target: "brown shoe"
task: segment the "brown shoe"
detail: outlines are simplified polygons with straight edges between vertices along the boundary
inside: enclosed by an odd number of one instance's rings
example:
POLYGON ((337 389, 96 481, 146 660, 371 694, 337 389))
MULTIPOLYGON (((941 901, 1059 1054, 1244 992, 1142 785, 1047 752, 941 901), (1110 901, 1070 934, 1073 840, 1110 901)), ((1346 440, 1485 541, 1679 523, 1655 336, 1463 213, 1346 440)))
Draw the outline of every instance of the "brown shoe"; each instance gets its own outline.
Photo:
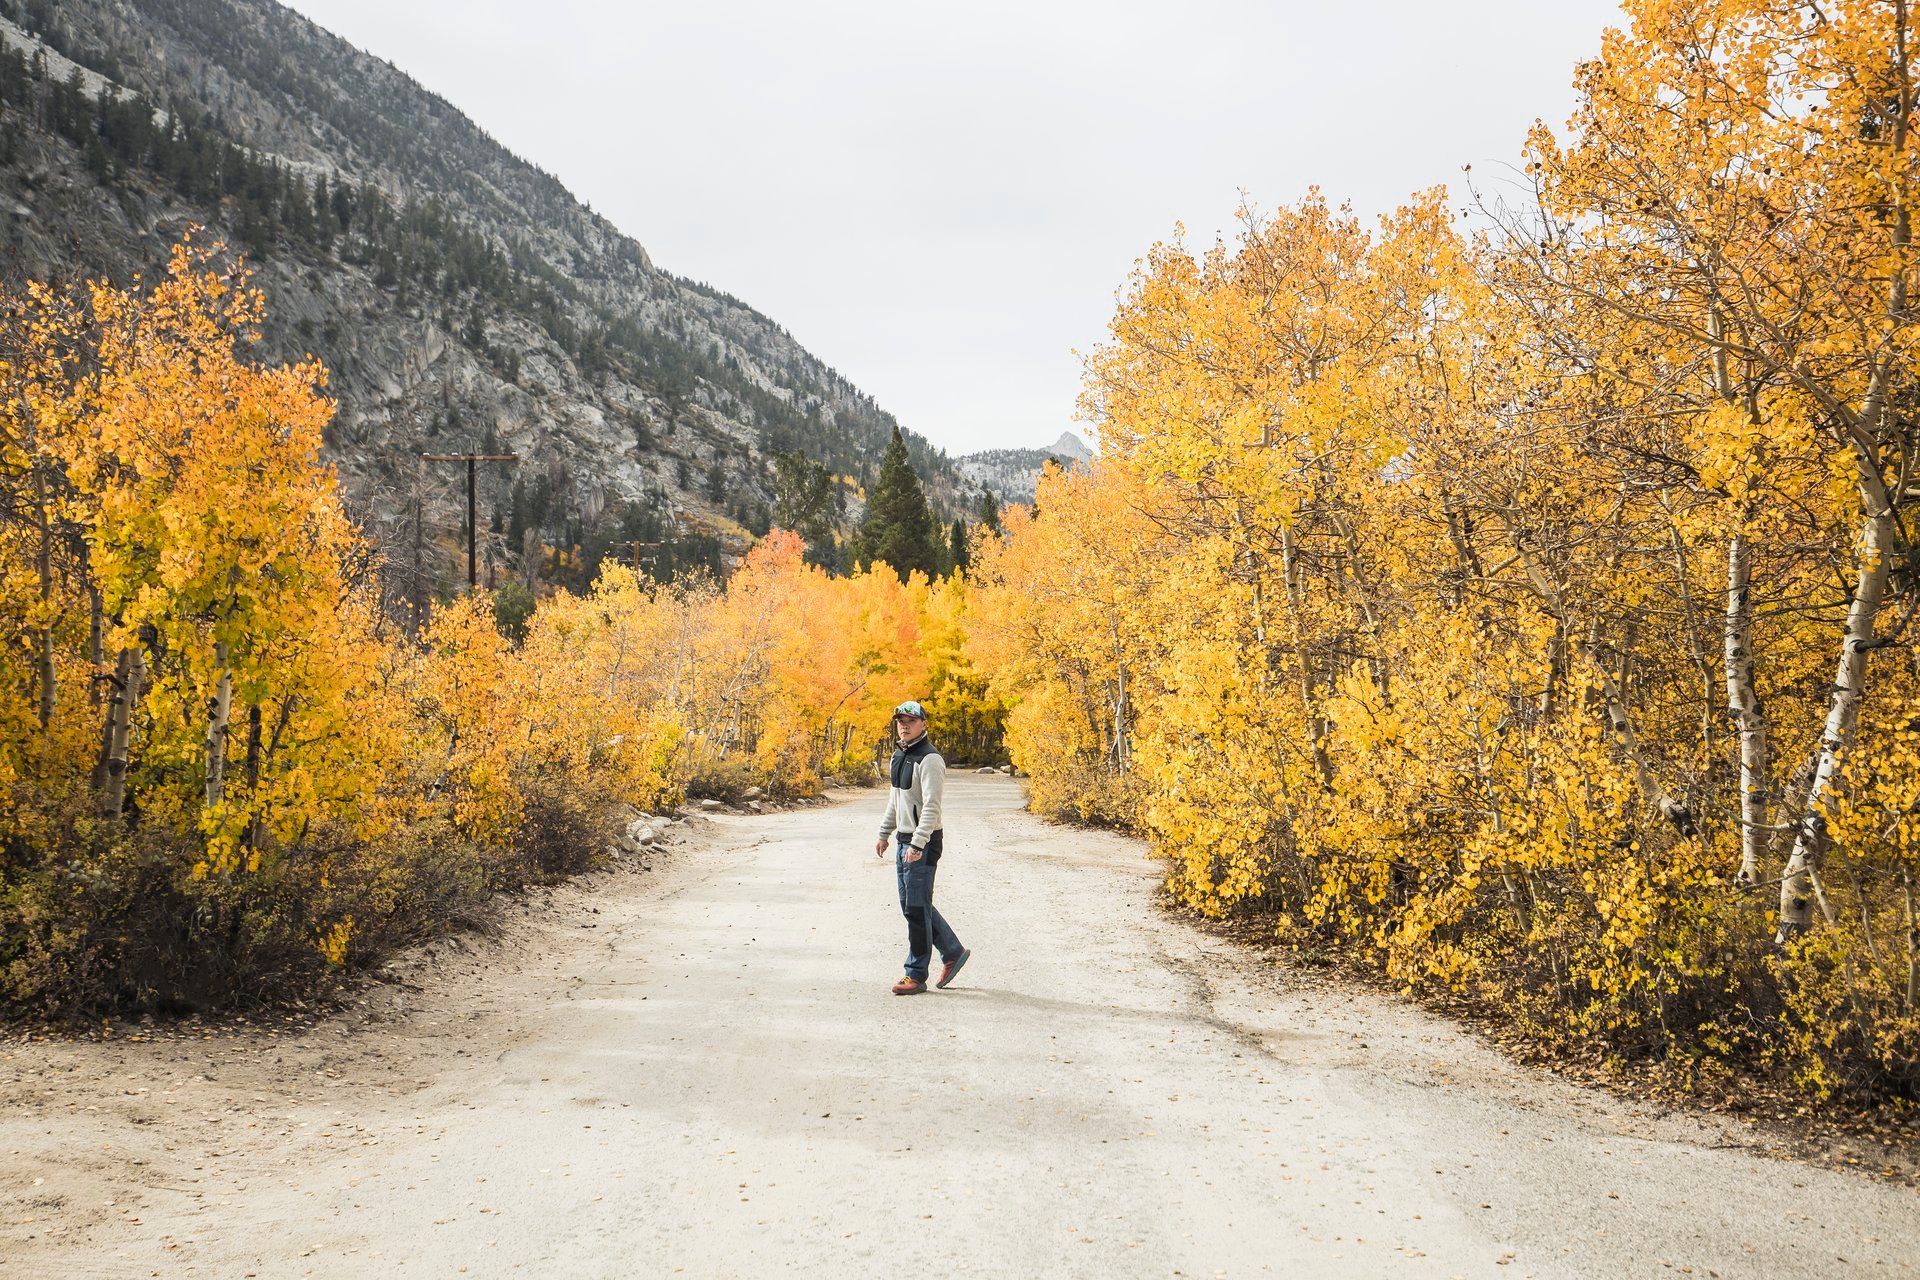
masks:
POLYGON ((945 963, 935 986, 942 989, 946 988, 970 957, 970 950, 963 948, 959 955, 945 963))
POLYGON ((900 995, 907 995, 923 993, 927 989, 925 981, 909 976, 905 976, 891 988, 893 994, 900 995))

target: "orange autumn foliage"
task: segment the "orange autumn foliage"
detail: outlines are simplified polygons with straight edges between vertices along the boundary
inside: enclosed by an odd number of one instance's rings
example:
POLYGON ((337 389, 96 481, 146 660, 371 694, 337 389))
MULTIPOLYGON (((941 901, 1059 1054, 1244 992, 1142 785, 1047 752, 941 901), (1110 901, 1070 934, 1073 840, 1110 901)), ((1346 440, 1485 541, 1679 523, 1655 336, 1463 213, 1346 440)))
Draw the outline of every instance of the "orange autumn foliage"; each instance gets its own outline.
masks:
POLYGON ((416 636, 382 615, 372 548, 344 516, 333 473, 318 458, 331 408, 319 362, 266 367, 247 354, 265 301, 217 252, 184 242, 161 280, 66 293, 36 284, 0 298, 0 627, 0 788, 0 1002, 45 1014, 309 992, 333 970, 459 922, 489 893, 595 865, 631 809, 668 810, 691 795, 810 795, 827 776, 872 777, 896 701, 920 697, 937 717, 996 746, 998 714, 961 652, 967 593, 958 580, 901 579, 884 565, 839 580, 805 563, 799 538, 776 530, 722 583, 696 579, 661 586, 609 565, 587 595, 553 594, 537 607, 517 644, 503 635, 485 593, 449 601, 416 636))

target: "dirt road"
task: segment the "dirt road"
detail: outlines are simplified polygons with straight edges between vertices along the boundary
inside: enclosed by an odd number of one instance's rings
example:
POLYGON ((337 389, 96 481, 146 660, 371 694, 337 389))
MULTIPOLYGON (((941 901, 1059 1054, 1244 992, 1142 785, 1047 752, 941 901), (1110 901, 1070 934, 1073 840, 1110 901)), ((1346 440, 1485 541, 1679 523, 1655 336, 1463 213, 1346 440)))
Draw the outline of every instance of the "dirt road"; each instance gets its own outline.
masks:
POLYGON ((6 1044, 0 1067, 0 1276, 879 1276, 1552 1276, 1920 1274, 1920 1199, 1909 1189, 1761 1155, 1737 1124, 1642 1114, 1634 1105, 1512 1065, 1463 1032, 1387 998, 1267 967, 1153 909, 1154 872, 1128 840, 1046 826, 1022 813, 1013 781, 957 777, 937 898, 976 957, 953 989, 905 999, 887 993, 905 947, 890 867, 870 854, 878 795, 788 813, 713 819, 665 871, 599 877, 491 941, 423 962, 419 986, 376 986, 364 1011, 314 1028, 114 1044, 6 1044))

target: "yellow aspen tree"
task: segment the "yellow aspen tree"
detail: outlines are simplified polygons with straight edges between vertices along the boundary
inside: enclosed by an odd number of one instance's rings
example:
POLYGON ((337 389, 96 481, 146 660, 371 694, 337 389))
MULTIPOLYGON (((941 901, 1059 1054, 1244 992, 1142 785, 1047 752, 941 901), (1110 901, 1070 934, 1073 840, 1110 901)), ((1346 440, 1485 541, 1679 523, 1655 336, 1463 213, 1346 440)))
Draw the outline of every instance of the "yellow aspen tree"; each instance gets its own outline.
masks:
MULTIPOLYGON (((99 332, 93 406, 65 464, 70 481, 87 497, 90 559, 120 651, 139 645, 163 659, 147 663, 148 754, 196 769, 203 791, 199 823, 210 839, 210 867, 231 872, 253 818, 249 797, 230 796, 225 774, 235 746, 229 719, 237 692, 255 725, 267 702, 297 715, 337 701, 341 691, 303 688, 312 666, 286 661, 303 647, 335 642, 345 590, 341 556, 352 535, 338 507, 332 473, 318 463, 322 428, 333 408, 317 391, 326 377, 317 363, 263 369, 246 363, 238 350, 260 318, 261 298, 250 287, 213 269, 209 254, 181 245, 164 280, 137 294, 94 286, 90 312, 99 332), (191 748, 174 726, 193 725, 191 748)), ((250 732, 241 747, 251 753, 250 782, 267 747, 250 732)))
MULTIPOLYGON (((1907 347, 1914 144, 1910 16, 1904 3, 1856 3, 1823 12, 1778 0, 1694 0, 1630 5, 1631 30, 1609 33, 1601 56, 1582 68, 1582 103, 1567 147, 1539 129, 1531 147, 1542 195, 1546 274, 1569 295, 1692 342, 1722 400, 1740 401, 1729 367, 1803 396, 1821 428, 1831 475, 1848 475, 1856 504, 1855 578, 1840 631, 1832 697, 1788 811, 1797 833, 1781 888, 1780 939, 1807 928, 1840 758, 1853 742, 1893 560, 1901 553, 1893 478, 1913 452, 1909 426, 1891 409, 1911 375, 1907 347), (1571 265, 1596 257, 1608 260, 1613 288, 1571 265), (1659 281, 1659 292, 1617 287, 1621 280, 1659 281)), ((1764 755, 1743 642, 1750 548, 1742 531, 1728 546, 1728 678, 1746 775, 1742 870, 1754 876, 1762 817, 1755 777, 1764 755)))

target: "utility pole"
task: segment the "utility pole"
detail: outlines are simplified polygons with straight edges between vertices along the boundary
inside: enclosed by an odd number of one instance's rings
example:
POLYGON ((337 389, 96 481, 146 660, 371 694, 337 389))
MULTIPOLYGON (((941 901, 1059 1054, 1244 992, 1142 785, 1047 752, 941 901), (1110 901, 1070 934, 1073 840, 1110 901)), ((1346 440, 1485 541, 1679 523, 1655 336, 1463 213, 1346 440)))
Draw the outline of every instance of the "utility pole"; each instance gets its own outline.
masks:
POLYGON ((659 550, 668 545, 672 537, 678 530, 678 519, 669 513, 665 530, 659 536, 661 540, 653 541, 629 540, 627 544, 631 548, 632 564, 637 579, 640 574, 643 559, 654 562, 657 569, 659 550), (649 549, 650 553, 643 557, 642 548, 649 549))
POLYGON ((501 454, 466 453, 462 454, 421 454, 422 460, 432 462, 464 462, 466 466, 466 495, 467 517, 466 524, 468 569, 467 578, 470 592, 477 586, 476 532, 477 528, 476 497, 476 463, 481 462, 517 462, 519 456, 513 453, 501 454))

